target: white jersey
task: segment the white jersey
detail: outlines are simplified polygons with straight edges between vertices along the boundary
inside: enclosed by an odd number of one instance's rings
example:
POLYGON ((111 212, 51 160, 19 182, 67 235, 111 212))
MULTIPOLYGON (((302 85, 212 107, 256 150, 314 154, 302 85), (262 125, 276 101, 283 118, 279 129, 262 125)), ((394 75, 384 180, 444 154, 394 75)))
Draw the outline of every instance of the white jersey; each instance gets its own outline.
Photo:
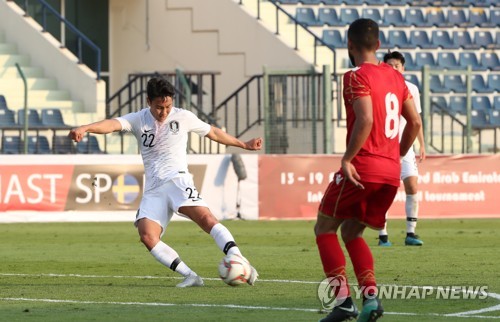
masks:
MULTIPOLYGON (((422 113, 420 102, 420 94, 417 86, 412 83, 405 81, 410 93, 413 97, 414 103, 418 114, 422 113)), ((401 137, 404 129, 407 123, 406 119, 402 116, 400 118, 400 127, 399 132, 400 136, 399 138, 401 141, 401 137)))
POLYGON ((188 173, 187 152, 188 132, 193 132, 201 136, 207 135, 211 129, 210 125, 200 120, 196 115, 189 111, 179 108, 173 106, 167 118, 163 123, 159 123, 153 116, 148 108, 116 118, 121 123, 122 131, 131 132, 135 135, 139 145, 144 165, 146 180, 145 192, 158 187, 182 173, 188 173))

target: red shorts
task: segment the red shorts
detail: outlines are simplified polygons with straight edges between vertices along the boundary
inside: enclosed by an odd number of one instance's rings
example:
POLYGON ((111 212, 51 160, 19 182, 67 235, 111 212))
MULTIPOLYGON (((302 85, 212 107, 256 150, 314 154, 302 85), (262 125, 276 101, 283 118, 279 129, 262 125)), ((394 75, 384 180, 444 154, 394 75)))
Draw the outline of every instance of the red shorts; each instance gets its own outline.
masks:
POLYGON ((321 213, 327 216, 344 219, 354 218, 363 223, 367 226, 376 229, 380 229, 384 228, 386 217, 386 213, 391 205, 397 193, 398 187, 392 185, 381 183, 361 182, 366 189, 360 189, 356 187, 349 181, 345 179, 341 173, 336 173, 334 179, 329 185, 321 202, 319 209, 321 213))

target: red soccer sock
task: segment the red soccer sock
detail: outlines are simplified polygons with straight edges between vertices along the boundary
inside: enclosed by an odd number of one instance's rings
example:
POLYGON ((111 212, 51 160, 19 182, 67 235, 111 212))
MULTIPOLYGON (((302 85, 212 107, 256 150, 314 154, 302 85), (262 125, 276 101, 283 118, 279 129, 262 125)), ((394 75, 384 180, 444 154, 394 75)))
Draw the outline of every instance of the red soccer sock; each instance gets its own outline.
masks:
POLYGON ((338 239, 337 234, 328 233, 326 234, 322 234, 316 237, 316 242, 319 250, 320 256, 323 266, 324 271, 326 276, 329 277, 343 276, 345 278, 346 290, 346 296, 350 296, 350 291, 347 279, 345 270, 346 260, 338 239))
POLYGON ((345 245, 351 259, 353 266, 358 282, 359 286, 362 290, 364 296, 371 296, 377 293, 376 285, 376 281, 374 271, 374 262, 372 254, 370 249, 363 238, 358 237, 347 243, 345 245))

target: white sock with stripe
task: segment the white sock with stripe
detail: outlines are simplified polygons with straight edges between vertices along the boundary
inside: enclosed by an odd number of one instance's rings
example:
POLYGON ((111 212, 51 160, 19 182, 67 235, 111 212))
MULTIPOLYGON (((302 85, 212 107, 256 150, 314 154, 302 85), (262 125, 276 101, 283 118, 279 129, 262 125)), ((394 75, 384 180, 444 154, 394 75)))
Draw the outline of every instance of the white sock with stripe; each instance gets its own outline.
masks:
POLYGON ((152 248, 150 252, 160 263, 178 273, 184 276, 187 276, 191 274, 195 274, 180 258, 177 252, 166 244, 164 242, 160 241, 152 248))

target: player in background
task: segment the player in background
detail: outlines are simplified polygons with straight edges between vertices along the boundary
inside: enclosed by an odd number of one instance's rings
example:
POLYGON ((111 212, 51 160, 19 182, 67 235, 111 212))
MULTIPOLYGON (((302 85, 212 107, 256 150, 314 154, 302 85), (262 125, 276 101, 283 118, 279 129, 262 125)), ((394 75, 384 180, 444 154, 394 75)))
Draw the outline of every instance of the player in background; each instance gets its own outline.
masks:
MULTIPOLYGON (((262 146, 262 138, 257 138, 243 142, 221 130, 202 121, 192 112, 173 106, 174 89, 171 84, 160 78, 151 78, 147 85, 147 98, 148 108, 113 119, 107 119, 70 130, 69 136, 78 143, 88 133, 105 134, 118 131, 133 132, 139 144, 145 170, 146 186, 135 221, 141 240, 153 257, 165 266, 185 277, 176 287, 204 286, 203 280, 181 260, 177 252, 161 240, 166 228, 175 212, 192 220, 207 233, 211 235, 220 249, 226 254, 237 254, 242 256, 229 230, 217 220, 197 191, 191 175, 188 171, 187 152, 188 132, 193 132, 219 143, 248 150, 260 150, 262 146)), ((258 276, 257 271, 253 267, 248 283, 253 286, 258 276)))
MULTIPOLYGON (((406 197, 405 204, 407 234, 405 240, 405 245, 412 246, 421 246, 423 243, 415 232, 418 216, 418 207, 419 207, 417 195, 418 177, 418 168, 415 153, 412 146, 402 160, 401 167, 401 179, 404 185, 406 197)), ((403 55, 397 51, 387 53, 384 57, 384 62, 388 64, 401 73, 404 72, 405 59, 403 55)), ((406 81, 409 91, 413 97, 417 113, 421 114, 420 94, 417 86, 407 81, 406 81)), ((379 246, 390 246, 393 244, 388 240, 387 221, 384 229, 379 231, 379 246)), ((422 162, 426 157, 424 140, 422 127, 417 136, 420 148, 419 161, 422 162)), ((405 118, 400 118, 400 132, 401 134, 406 124, 405 118)))
POLYGON ((379 36, 379 28, 376 22, 370 19, 358 19, 348 27, 348 51, 350 59, 355 68, 344 75, 344 83, 343 95, 346 109, 347 125, 346 150, 341 161, 341 169, 335 174, 334 179, 329 185, 319 207, 317 221, 315 227, 316 241, 324 271, 327 277, 341 282, 341 288, 335 288, 337 304, 329 315, 320 321, 327 322, 345 321, 359 316, 358 321, 376 321, 384 312, 377 295, 373 256, 363 237, 364 230, 367 226, 378 230, 384 227, 386 213, 393 201, 400 183, 400 156, 405 155, 412 144, 421 126, 421 121, 402 75, 390 66, 378 60, 375 54, 380 45, 379 36), (337 236, 340 227, 341 236, 351 260, 358 283, 363 295, 363 306, 360 313, 351 297, 345 269, 346 260, 337 236), (400 115, 408 121, 400 142, 398 141, 400 115))

